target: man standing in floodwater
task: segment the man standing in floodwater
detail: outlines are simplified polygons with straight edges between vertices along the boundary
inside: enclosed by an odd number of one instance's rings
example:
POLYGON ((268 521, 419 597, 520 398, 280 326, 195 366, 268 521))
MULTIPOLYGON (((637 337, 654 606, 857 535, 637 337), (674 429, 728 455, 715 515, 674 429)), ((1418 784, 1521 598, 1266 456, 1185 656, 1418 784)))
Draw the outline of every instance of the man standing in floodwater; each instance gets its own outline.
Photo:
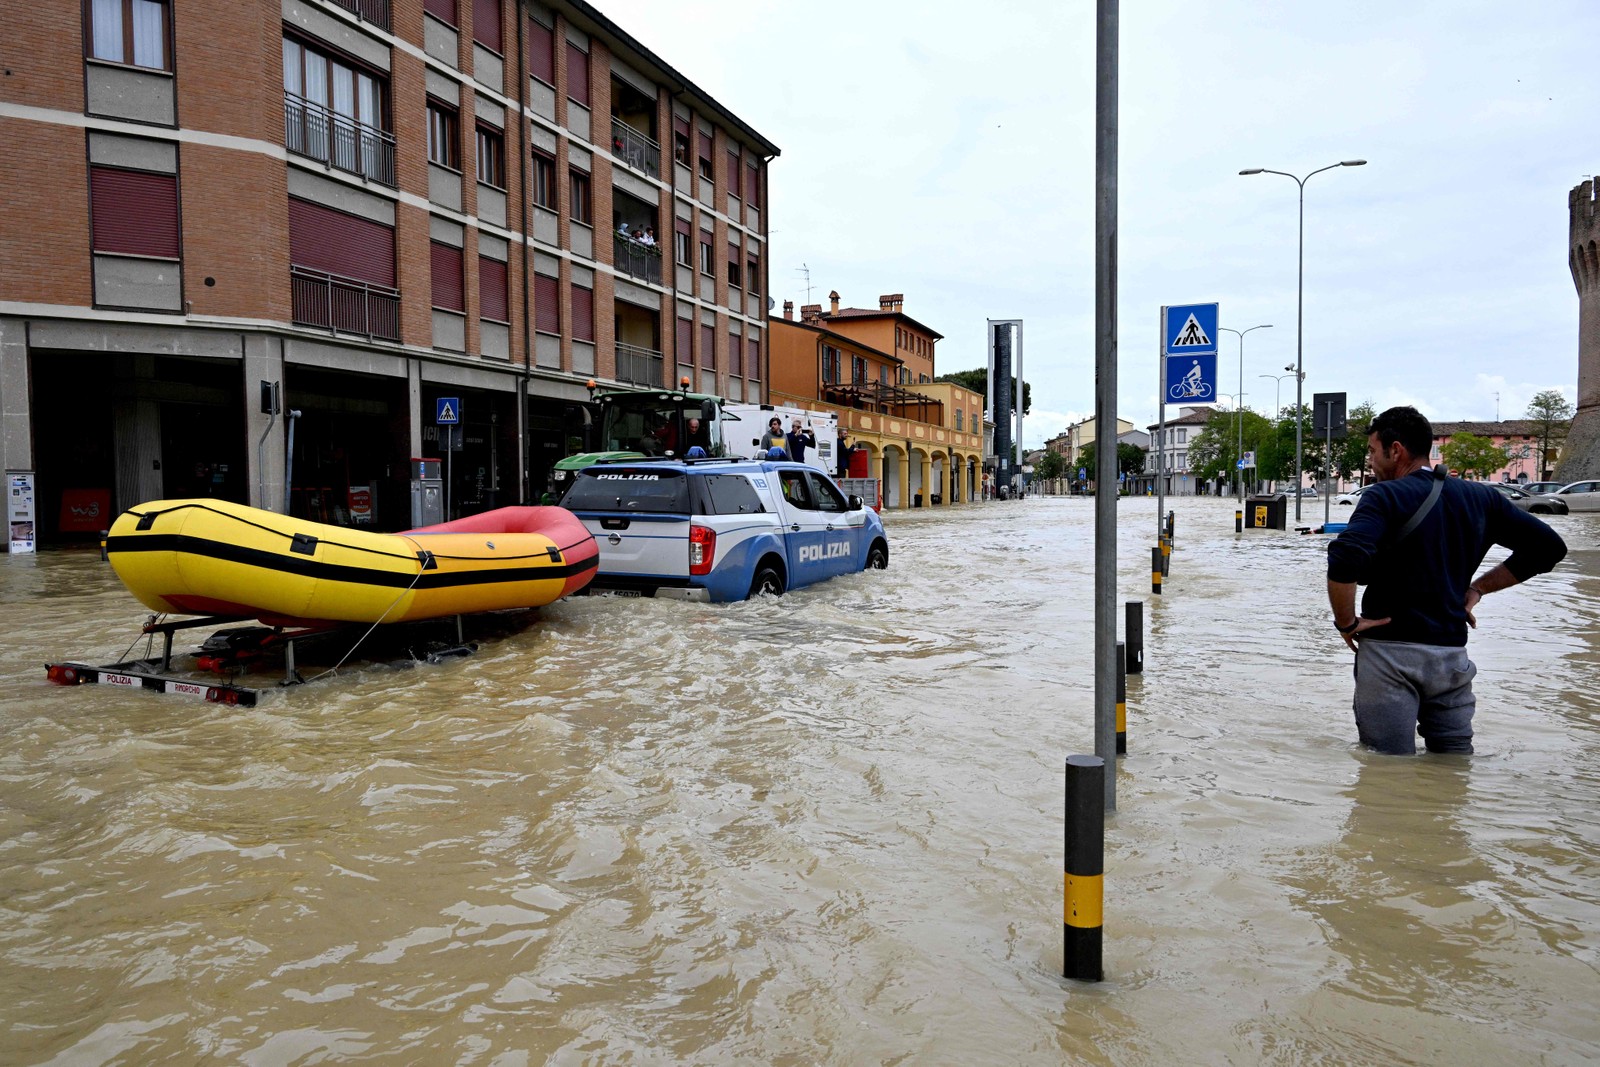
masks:
POLYGON ((1493 486, 1447 477, 1444 467, 1428 468, 1433 436, 1430 421, 1413 407, 1394 407, 1378 415, 1369 426, 1368 457, 1377 482, 1364 491, 1345 531, 1328 545, 1327 589, 1335 626, 1356 654, 1354 711, 1360 742, 1384 754, 1414 754, 1419 733, 1430 752, 1472 753, 1473 681, 1476 671, 1466 652, 1468 626, 1476 627, 1474 609, 1482 597, 1551 570, 1567 553, 1563 540, 1547 524, 1519 510, 1493 486), (1481 576, 1472 578, 1492 544, 1510 548, 1511 556, 1481 576), (1359 617, 1355 609, 1356 584, 1366 584, 1359 617))

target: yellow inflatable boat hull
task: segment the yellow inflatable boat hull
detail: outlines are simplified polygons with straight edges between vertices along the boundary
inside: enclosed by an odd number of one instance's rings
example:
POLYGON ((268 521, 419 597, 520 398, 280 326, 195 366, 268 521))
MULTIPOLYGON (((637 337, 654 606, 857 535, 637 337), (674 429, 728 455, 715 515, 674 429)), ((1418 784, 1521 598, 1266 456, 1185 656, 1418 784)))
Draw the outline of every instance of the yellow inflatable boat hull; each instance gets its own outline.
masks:
POLYGON ((316 523, 214 499, 154 501, 123 512, 110 529, 106 555, 120 578, 139 601, 156 612, 255 618, 270 625, 337 623, 397 623, 489 611, 542 606, 581 589, 594 576, 599 554, 591 535, 571 513, 557 507, 513 507, 419 530, 387 534, 316 523))

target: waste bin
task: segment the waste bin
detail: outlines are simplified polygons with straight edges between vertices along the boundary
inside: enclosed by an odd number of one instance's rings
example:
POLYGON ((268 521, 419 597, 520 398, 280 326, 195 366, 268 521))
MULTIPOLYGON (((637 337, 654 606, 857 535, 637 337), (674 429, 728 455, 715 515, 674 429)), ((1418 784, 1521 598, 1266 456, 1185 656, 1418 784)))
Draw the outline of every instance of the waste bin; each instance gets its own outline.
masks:
POLYGON ((435 458, 412 458, 409 462, 411 473, 411 519, 413 528, 436 524, 444 521, 443 481, 440 469, 441 460, 435 458))
POLYGON ((1287 494, 1281 494, 1253 495, 1246 498, 1245 507, 1244 524, 1246 528, 1287 530, 1287 494))

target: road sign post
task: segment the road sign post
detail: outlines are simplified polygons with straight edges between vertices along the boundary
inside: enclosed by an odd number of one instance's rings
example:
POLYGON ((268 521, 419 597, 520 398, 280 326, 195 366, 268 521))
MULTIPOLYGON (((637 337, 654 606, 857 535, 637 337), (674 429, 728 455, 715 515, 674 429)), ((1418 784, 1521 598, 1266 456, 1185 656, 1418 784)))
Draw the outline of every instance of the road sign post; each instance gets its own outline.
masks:
POLYGON ((455 433, 461 422, 461 401, 459 397, 439 397, 436 402, 436 423, 440 428, 441 447, 445 455, 444 516, 447 522, 451 517, 450 502, 452 474, 452 456, 455 433))
POLYGON ((1165 406, 1169 396, 1175 400, 1214 400, 1217 394, 1216 364, 1219 311, 1219 303, 1163 306, 1161 310, 1161 356, 1158 389, 1158 422, 1156 480, 1158 540, 1161 534, 1161 521, 1165 511, 1165 473, 1168 444, 1166 440, 1165 406))

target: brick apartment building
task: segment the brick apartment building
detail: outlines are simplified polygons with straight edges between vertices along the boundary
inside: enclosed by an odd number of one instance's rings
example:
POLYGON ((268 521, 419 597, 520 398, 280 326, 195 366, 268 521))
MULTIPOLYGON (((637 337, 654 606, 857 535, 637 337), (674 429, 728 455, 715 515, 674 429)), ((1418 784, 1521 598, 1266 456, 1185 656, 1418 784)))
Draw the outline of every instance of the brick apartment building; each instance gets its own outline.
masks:
POLYGON ((211 495, 331 521, 350 521, 349 501, 370 494, 374 526, 392 529, 409 525, 409 457, 441 456, 435 402, 460 398, 464 439, 452 462, 454 514, 530 499, 588 420, 586 381, 668 385, 686 376, 703 391, 763 401, 767 376, 767 164, 779 149, 594 8, 575 0, 303 0, 217 4, 188 0, 86 0, 20 8, 0 86, 0 124, 10 163, 0 214, 0 455, 7 469, 36 471, 42 540, 61 539, 62 500, 100 494, 113 513, 148 499, 211 495), (283 414, 262 414, 262 383, 280 384, 283 414))
POLYGON ((774 403, 834 411, 853 445, 866 451, 868 475, 880 479, 884 506, 893 508, 957 503, 978 498, 982 483, 984 397, 951 382, 935 382, 935 348, 943 336, 905 313, 903 293, 882 295, 877 309, 841 307, 839 293, 830 292, 830 311, 818 305, 804 305, 799 322, 793 321, 793 303, 785 300, 783 317, 772 319, 770 393, 774 403))

